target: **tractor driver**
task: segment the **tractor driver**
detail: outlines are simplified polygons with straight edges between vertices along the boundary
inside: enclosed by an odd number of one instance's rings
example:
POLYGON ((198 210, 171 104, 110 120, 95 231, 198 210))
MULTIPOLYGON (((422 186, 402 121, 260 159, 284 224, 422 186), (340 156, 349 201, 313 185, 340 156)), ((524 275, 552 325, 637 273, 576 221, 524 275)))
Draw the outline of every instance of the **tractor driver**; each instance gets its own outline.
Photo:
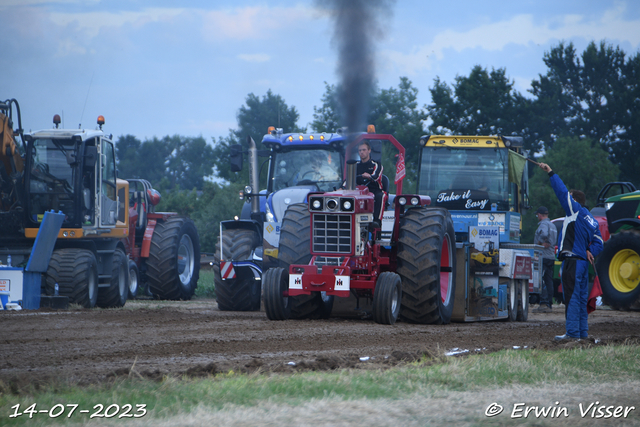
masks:
POLYGON ((383 166, 379 163, 371 159, 371 147, 368 141, 362 141, 358 147, 358 153, 361 160, 357 163, 356 184, 361 185, 366 185, 369 190, 374 196, 374 210, 372 223, 374 228, 381 228, 381 224, 383 212, 382 210, 383 202, 386 202, 387 194, 383 191, 382 178, 383 166))

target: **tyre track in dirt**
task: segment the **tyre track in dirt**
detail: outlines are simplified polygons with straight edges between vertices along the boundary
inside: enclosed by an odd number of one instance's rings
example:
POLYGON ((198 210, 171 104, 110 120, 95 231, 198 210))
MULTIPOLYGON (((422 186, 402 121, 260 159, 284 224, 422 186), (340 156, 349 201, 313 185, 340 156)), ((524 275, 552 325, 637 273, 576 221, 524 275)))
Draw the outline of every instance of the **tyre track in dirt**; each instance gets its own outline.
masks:
POLYGON ((185 302, 129 301, 124 309, 54 311, 45 309, 17 312, 0 312, 0 382, 16 391, 31 385, 62 380, 77 384, 99 383, 123 376, 161 378, 167 375, 201 376, 221 372, 293 372, 303 370, 327 370, 344 368, 383 369, 427 356, 440 356, 452 349, 469 350, 467 354, 481 352, 487 353, 516 347, 552 350, 569 346, 588 346, 640 341, 640 313, 598 310, 590 316, 590 339, 575 343, 554 343, 553 335, 564 333, 564 306, 555 306, 552 313, 530 313, 528 322, 510 322, 454 323, 447 325, 421 325, 399 322, 395 326, 380 325, 368 320, 341 317, 325 320, 269 321, 264 312, 221 312, 213 300, 197 300, 185 302))

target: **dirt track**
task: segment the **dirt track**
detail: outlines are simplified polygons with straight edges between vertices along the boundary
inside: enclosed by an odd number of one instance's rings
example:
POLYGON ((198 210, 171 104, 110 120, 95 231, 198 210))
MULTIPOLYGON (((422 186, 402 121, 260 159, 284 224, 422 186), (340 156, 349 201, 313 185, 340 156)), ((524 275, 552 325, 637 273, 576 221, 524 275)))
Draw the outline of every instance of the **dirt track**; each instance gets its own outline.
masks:
POLYGON ((453 349, 488 352, 515 347, 552 349, 569 346, 605 345, 640 340, 640 313, 598 310, 590 316, 590 339, 582 342, 557 344, 552 339, 554 335, 564 333, 564 306, 556 306, 552 313, 538 314, 530 313, 528 322, 455 323, 443 326, 418 325, 399 322, 393 326, 378 325, 369 320, 334 318, 327 320, 274 322, 267 319, 264 312, 220 312, 213 299, 185 302, 143 301, 128 302, 123 310, 34 310, 18 312, 0 311, 0 380, 15 391, 29 385, 61 378, 79 384, 102 382, 124 375, 161 378, 165 375, 185 375, 198 376, 231 370, 245 372, 257 371, 290 372, 297 370, 325 370, 350 367, 366 369, 386 367, 404 363, 425 354, 442 354, 453 349))

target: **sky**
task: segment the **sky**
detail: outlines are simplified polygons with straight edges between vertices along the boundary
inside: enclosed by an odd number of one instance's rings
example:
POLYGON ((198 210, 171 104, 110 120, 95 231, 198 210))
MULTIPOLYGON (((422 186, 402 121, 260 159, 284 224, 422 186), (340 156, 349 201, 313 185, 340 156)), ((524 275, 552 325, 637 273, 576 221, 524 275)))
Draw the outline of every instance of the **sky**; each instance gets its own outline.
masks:
MULTIPOLYGON (((320 107, 326 84, 338 84, 336 45, 332 18, 312 0, 280 0, 260 1, 238 0, 0 0, 0 25, 4 35, 0 48, 0 100, 16 98, 21 108, 23 128, 28 131, 51 128, 54 113, 62 115, 64 128, 95 128, 98 115, 106 117, 105 131, 115 136, 132 135, 141 140, 174 135, 202 137, 211 142, 237 128, 236 114, 250 92, 262 98, 269 89, 299 111, 299 127, 311 124, 315 107, 320 107)), ((634 0, 502 0, 464 1, 397 0, 382 18, 375 46, 375 76, 379 89, 397 88, 401 77, 407 77, 419 91, 418 100, 420 108, 431 102, 429 91, 436 77, 452 86, 456 76, 467 76, 475 64, 489 70, 503 68, 519 92, 526 95, 532 81, 548 71, 542 60, 545 53, 562 41, 572 42, 580 54, 590 42, 603 40, 634 56, 640 49, 640 1, 634 0)))

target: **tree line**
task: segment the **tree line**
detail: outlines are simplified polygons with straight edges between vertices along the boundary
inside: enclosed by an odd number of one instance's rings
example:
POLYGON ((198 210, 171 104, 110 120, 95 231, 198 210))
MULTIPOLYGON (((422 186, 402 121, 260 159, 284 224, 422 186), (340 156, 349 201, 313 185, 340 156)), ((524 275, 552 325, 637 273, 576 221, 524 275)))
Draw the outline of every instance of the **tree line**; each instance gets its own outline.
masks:
MULTIPOLYGON (((580 55, 572 43, 561 42, 542 57, 548 71, 532 81, 528 96, 518 93, 504 68, 490 69, 474 66, 467 76, 457 76, 451 84, 436 78, 430 89, 432 103, 421 108, 417 101, 418 90, 407 77, 401 77, 398 86, 387 89, 375 89, 370 95, 370 110, 366 121, 375 125, 377 133, 392 134, 405 146, 407 174, 404 191, 415 191, 420 136, 428 134, 493 135, 522 135, 529 156, 549 164, 569 187, 584 190, 591 208, 600 189, 608 182, 618 180, 640 184, 640 54, 627 55, 623 50, 603 42, 591 42, 580 55)), ((227 135, 213 138, 211 145, 202 137, 167 136, 142 142, 131 135, 120 136, 116 143, 119 173, 122 178, 141 178, 149 180, 164 196, 157 210, 174 211, 190 215, 198 226, 203 251, 213 251, 218 234, 218 222, 239 215, 242 203, 237 194, 248 181, 247 171, 231 172, 228 162, 231 144, 246 145, 247 136, 251 136, 261 150, 261 139, 269 126, 281 127, 286 132, 333 132, 343 125, 337 95, 341 88, 325 82, 325 91, 318 106, 314 107, 313 121, 306 127, 300 127, 298 110, 270 90, 262 97, 250 93, 237 113, 238 127, 227 135)), ((530 201, 533 208, 543 204, 549 208, 551 217, 564 216, 545 175, 539 168, 530 168, 530 201)), ((534 215, 530 212, 524 216, 523 242, 531 242, 537 225, 534 215)))

